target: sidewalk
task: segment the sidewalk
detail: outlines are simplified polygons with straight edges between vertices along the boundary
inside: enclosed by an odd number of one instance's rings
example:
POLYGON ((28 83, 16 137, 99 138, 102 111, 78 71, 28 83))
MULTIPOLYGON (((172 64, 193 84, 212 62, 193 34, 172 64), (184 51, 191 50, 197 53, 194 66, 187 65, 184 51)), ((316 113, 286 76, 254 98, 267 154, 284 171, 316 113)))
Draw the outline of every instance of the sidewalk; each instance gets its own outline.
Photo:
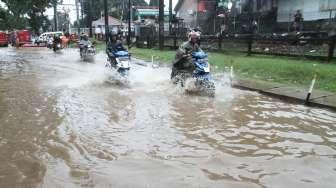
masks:
POLYGON ((328 108, 336 110, 336 93, 326 92, 325 91, 313 90, 308 103, 306 103, 306 99, 308 92, 309 88, 301 88, 289 86, 282 84, 273 83, 269 82, 254 80, 243 79, 239 79, 234 82, 233 87, 243 89, 255 91, 268 95, 272 96, 288 101, 292 102, 296 102, 313 106, 328 108))

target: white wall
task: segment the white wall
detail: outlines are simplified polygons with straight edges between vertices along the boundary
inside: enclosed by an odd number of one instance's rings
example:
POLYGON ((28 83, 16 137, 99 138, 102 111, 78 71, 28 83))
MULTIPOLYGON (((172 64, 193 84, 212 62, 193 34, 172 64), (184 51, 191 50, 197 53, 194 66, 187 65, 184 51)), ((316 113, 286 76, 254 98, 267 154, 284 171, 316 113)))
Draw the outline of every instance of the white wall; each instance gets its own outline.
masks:
POLYGON ((182 18, 186 24, 186 26, 195 27, 196 25, 196 18, 197 4, 197 0, 184 0, 179 11, 176 13, 178 17, 182 18), (190 14, 191 13, 193 14, 190 14))
MULTIPOLYGON (((291 22, 293 21, 296 10, 301 10, 303 17, 305 21, 309 21, 321 19, 329 19, 329 16, 330 12, 322 12, 321 9, 321 5, 326 2, 324 1, 326 0, 279 0, 278 3, 278 12, 277 21, 280 22, 291 22)), ((333 15, 334 17, 336 10, 335 12, 334 10, 333 15)), ((328 0, 331 1, 336 1, 336 0, 328 0)))

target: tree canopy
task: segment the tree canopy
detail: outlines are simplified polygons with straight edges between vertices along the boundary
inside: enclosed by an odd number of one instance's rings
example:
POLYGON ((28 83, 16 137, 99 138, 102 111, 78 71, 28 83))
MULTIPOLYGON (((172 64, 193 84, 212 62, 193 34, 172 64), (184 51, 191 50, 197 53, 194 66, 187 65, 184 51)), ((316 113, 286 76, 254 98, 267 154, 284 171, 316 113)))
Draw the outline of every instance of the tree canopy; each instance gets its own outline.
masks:
MULTIPOLYGON (((104 1, 102 0, 82 0, 81 3, 82 8, 83 6, 84 14, 84 21, 80 21, 81 23, 85 23, 85 24, 87 28, 91 24, 89 18, 88 18, 91 13, 93 20, 96 20, 100 18, 104 12, 104 1)), ((108 1, 108 7, 109 13, 108 11, 109 16, 112 16, 118 19, 128 19, 128 1, 126 0, 116 0, 114 1, 108 1)), ((148 5, 144 0, 132 0, 132 6, 141 6, 148 5)))
POLYGON ((159 6, 159 0, 150 0, 149 5, 152 6, 159 6))
POLYGON ((42 27, 43 23, 47 18, 44 14, 47 8, 52 7, 55 3, 59 3, 63 0, 5 0, 0 0, 2 2, 6 5, 7 9, 2 8, 0 11, 0 19, 3 20, 1 25, 2 29, 21 29, 25 28, 30 27, 33 31, 38 32, 41 27, 42 27))

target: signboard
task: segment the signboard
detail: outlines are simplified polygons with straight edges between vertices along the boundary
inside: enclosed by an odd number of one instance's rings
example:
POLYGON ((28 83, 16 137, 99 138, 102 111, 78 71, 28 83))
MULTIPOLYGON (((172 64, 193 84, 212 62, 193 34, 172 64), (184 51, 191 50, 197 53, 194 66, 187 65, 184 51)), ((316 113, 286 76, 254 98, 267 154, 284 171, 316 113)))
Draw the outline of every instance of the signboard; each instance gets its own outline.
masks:
POLYGON ((320 0, 320 10, 323 11, 327 11, 336 10, 336 0, 320 0))

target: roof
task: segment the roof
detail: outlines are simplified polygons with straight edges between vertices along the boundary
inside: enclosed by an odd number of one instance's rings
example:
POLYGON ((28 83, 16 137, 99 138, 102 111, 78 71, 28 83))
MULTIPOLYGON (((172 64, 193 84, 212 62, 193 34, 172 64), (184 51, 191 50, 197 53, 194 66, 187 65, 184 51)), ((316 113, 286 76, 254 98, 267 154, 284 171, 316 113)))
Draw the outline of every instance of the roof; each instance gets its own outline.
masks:
MULTIPOLYGON (((108 18, 108 25, 111 26, 119 26, 123 25, 123 22, 120 20, 110 16, 108 18)), ((95 27, 100 26, 104 26, 105 24, 105 18, 103 17, 97 20, 92 22, 92 26, 95 27)))
POLYGON ((159 9, 159 7, 155 6, 134 6, 135 9, 159 9))
MULTIPOLYGON (((159 9, 137 9, 137 10, 136 14, 142 16, 152 16, 159 15, 159 9)), ((169 14, 169 11, 166 11, 165 9, 164 14, 166 16, 170 15, 169 14)), ((175 14, 174 11, 173 14, 175 14)))
POLYGON ((178 1, 174 9, 176 12, 179 10, 184 0, 178 0, 178 1))

